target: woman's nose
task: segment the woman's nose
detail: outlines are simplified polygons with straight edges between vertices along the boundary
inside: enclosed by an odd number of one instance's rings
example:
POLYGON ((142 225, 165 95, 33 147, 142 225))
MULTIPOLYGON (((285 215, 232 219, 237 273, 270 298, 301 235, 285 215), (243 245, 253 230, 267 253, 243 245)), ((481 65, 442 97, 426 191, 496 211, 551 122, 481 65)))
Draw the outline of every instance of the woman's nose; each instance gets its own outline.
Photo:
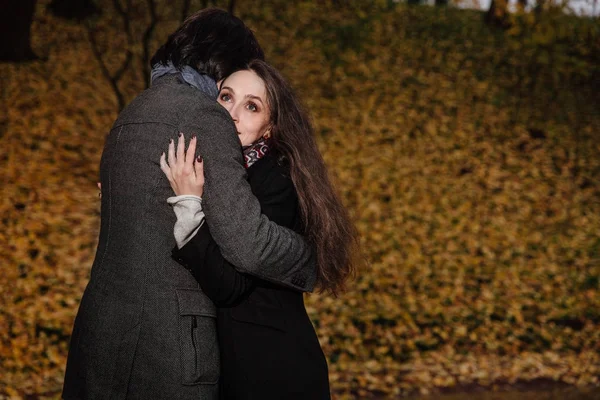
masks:
POLYGON ((238 122, 238 116, 237 107, 233 106, 228 110, 230 114, 230 115, 235 122, 238 122))

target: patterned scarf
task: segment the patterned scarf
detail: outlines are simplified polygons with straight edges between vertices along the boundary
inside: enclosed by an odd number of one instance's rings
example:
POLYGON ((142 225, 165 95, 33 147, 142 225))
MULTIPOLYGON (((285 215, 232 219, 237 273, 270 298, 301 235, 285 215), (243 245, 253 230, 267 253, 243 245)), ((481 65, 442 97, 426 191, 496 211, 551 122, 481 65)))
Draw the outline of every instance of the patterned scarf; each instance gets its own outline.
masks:
POLYGON ((243 148, 243 152, 245 161, 245 168, 249 168, 257 161, 262 158, 268 153, 270 141, 262 137, 252 144, 243 148))

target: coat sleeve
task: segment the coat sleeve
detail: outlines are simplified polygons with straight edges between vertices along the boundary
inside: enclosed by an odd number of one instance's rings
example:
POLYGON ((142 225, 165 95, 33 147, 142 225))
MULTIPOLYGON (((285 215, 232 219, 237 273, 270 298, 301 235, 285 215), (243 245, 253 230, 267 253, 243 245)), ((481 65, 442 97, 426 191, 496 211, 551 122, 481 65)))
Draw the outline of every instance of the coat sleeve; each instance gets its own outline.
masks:
POLYGON ((203 113, 201 122, 187 123, 179 128, 189 139, 193 134, 198 136, 198 153, 204 158, 205 184, 203 199, 204 210, 210 231, 224 258, 236 266, 237 270, 271 282, 303 291, 312 291, 316 281, 316 264, 313 249, 301 235, 270 220, 262 214, 259 202, 253 194, 247 181, 240 144, 236 134, 235 127, 225 109, 215 109, 203 113))
POLYGON ((196 235, 180 249, 175 247, 172 254, 173 258, 189 270, 197 281, 205 294, 219 307, 233 306, 251 292, 257 279, 240 272, 222 256, 220 249, 212 237, 207 224, 203 224, 196 235))
MULTIPOLYGON (((208 224, 203 224, 196 235, 180 249, 176 247, 172 251, 173 258, 189 270, 193 275, 200 285, 204 293, 219 307, 233 306, 246 297, 260 280, 255 277, 237 271, 235 267, 224 258, 218 246, 212 237, 208 224)), ((264 214, 272 221, 284 226, 294 226, 297 203, 297 196, 291 180, 281 177, 276 170, 272 169, 267 172, 267 177, 260 182, 257 194, 264 214)))

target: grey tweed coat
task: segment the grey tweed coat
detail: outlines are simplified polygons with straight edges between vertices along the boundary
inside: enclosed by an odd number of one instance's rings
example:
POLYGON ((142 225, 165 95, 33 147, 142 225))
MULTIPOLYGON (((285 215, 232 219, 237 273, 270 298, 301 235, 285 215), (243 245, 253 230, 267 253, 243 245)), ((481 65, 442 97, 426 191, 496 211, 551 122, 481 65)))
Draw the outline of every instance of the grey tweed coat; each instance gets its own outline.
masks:
POLYGON ((122 111, 107 137, 100 166, 102 188, 100 237, 90 279, 82 298, 72 334, 63 391, 64 399, 218 399, 219 359, 214 305, 200 289, 190 272, 171 259, 171 250, 174 246, 173 230, 175 216, 165 199, 174 194, 159 165, 160 154, 167 149, 169 141, 182 131, 189 140, 193 134, 198 136, 198 153, 204 157, 206 179, 204 201, 207 223, 225 258, 244 272, 303 291, 311 291, 315 283, 315 263, 311 249, 301 236, 268 220, 260 211, 260 206, 247 183, 240 145, 233 122, 225 109, 200 91, 183 83, 174 74, 159 79, 122 111))

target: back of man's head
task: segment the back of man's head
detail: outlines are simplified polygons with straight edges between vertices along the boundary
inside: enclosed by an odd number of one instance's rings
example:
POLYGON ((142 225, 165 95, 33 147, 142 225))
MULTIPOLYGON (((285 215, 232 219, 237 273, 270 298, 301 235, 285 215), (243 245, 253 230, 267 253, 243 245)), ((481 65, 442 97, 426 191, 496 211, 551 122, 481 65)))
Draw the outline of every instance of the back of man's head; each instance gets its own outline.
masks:
POLYGON ((264 54, 251 30, 238 18, 233 16, 226 11, 214 8, 209 8, 197 12, 187 18, 184 22, 174 33, 170 35, 166 43, 158 49, 151 60, 151 66, 160 63, 165 65, 170 61, 178 68, 188 65, 218 81, 239 69, 243 69, 252 59, 264 59, 264 54))

